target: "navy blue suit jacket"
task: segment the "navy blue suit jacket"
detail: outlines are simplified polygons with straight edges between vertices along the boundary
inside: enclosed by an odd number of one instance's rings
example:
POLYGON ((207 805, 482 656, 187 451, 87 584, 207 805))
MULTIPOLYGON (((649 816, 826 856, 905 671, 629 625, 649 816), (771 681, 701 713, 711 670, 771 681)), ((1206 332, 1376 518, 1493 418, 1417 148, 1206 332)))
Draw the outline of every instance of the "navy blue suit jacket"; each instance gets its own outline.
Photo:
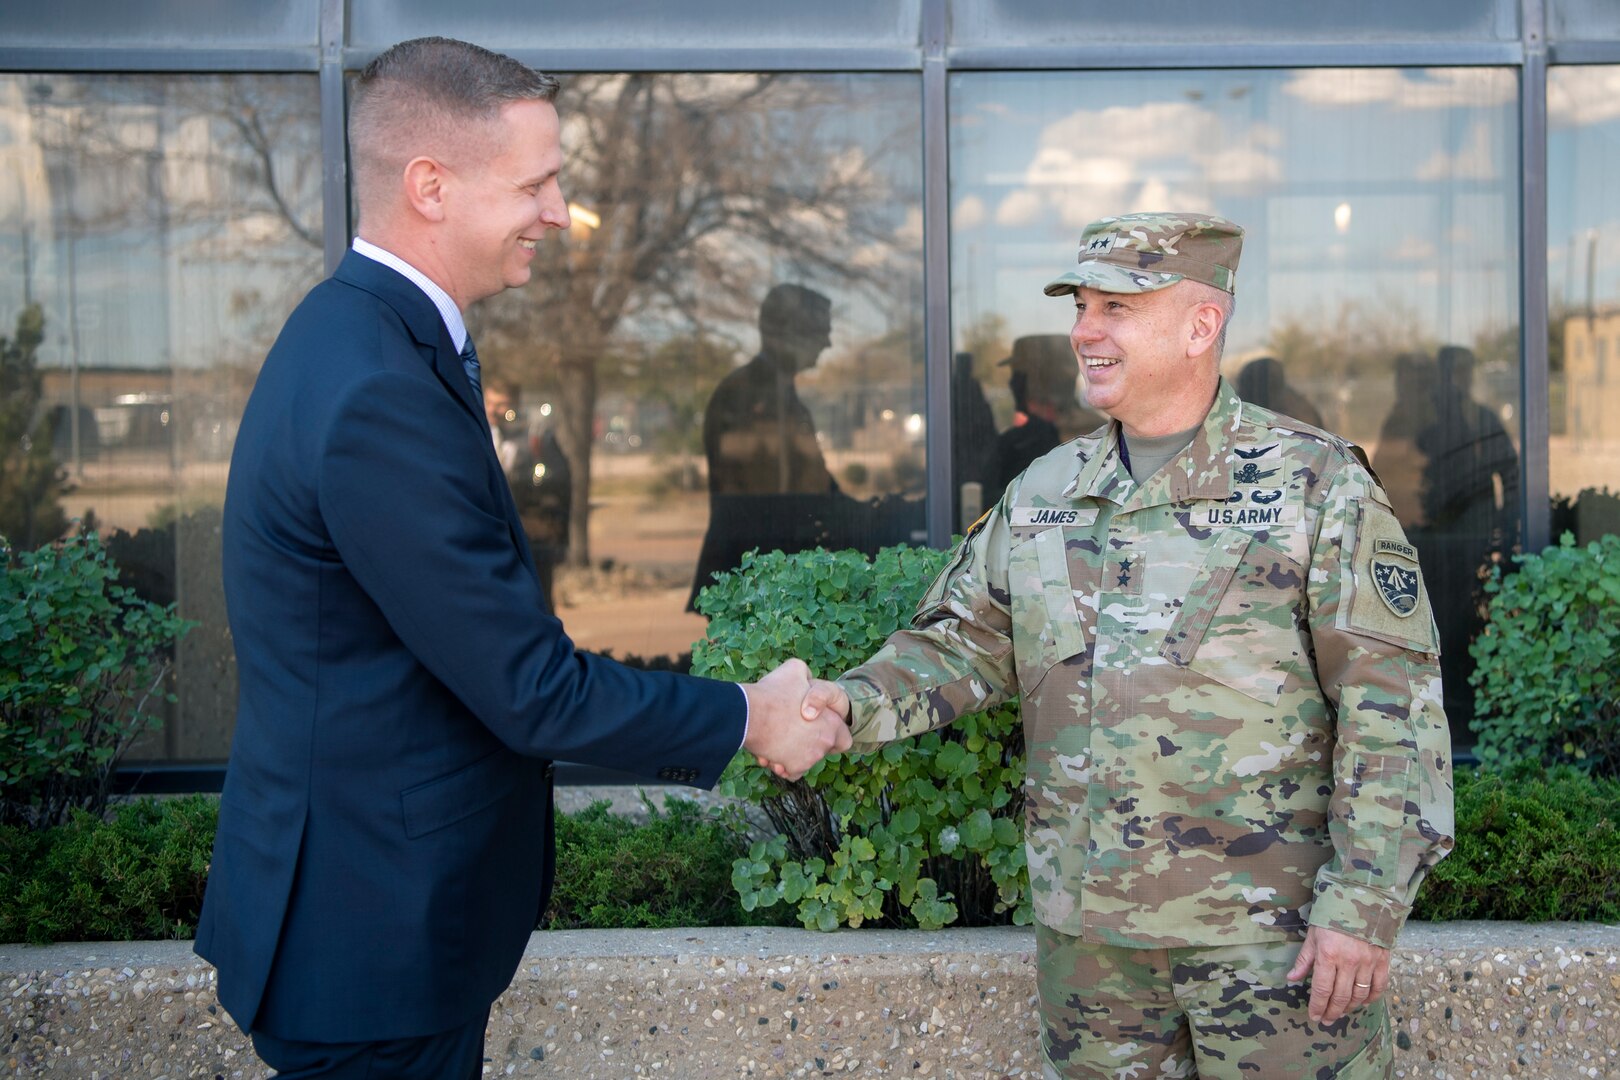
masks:
POLYGON ((233 455, 224 512, 224 586, 241 681, 237 722, 196 951, 219 969, 219 998, 242 1028, 316 1042, 370 1041, 432 1034, 473 1020, 506 988, 546 898, 551 876, 551 759, 593 764, 711 787, 743 738, 744 694, 733 684, 631 669, 575 650, 559 622, 545 610, 531 555, 483 416, 437 308, 414 284, 391 269, 350 251, 333 277, 317 286, 292 314, 264 365, 244 414, 233 455))

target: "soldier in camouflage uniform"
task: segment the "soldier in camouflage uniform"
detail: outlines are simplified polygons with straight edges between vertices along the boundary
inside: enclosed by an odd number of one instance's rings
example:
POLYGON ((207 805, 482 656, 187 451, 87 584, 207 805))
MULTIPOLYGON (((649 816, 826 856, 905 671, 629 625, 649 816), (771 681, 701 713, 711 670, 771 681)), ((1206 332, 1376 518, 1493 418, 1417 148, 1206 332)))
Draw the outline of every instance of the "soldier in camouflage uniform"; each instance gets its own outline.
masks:
POLYGON ((1424 874, 1452 848, 1452 785, 1434 622, 1416 557, 1358 449, 1331 434, 1240 400, 1217 373, 1243 230, 1211 215, 1140 214, 1094 222, 1081 238, 1080 265, 1046 287, 1048 295, 1074 294, 1078 317, 1070 337, 1085 374, 1088 404, 1109 414, 1110 424, 1038 458, 969 533, 904 630, 863 666, 811 689, 806 716, 827 708, 849 717, 856 750, 871 749, 1020 695, 1028 756, 1026 844, 1036 921, 1046 1075, 1071 1078, 1387 1076, 1392 1056, 1384 1003, 1390 950, 1424 874))

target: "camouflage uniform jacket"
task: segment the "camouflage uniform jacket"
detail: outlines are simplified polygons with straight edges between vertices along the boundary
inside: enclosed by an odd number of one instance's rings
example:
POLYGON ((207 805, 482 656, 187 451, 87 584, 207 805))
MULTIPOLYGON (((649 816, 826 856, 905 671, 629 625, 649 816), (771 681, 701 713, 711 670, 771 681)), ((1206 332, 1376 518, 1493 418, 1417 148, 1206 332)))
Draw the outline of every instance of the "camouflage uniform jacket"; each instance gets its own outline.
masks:
POLYGON ((918 733, 1020 694, 1028 760, 1026 839, 1034 915, 1052 929, 1099 943, 1138 947, 1217 946, 1265 941, 1319 924, 1389 947, 1404 921, 1419 881, 1453 845, 1449 731, 1442 707, 1435 627, 1416 560, 1375 478, 1339 438, 1241 401, 1223 380, 1214 407, 1187 449, 1138 486, 1120 459, 1117 423, 1059 447, 1034 463, 972 530, 924 597, 909 630, 898 631, 872 660, 844 676, 857 750, 918 733))

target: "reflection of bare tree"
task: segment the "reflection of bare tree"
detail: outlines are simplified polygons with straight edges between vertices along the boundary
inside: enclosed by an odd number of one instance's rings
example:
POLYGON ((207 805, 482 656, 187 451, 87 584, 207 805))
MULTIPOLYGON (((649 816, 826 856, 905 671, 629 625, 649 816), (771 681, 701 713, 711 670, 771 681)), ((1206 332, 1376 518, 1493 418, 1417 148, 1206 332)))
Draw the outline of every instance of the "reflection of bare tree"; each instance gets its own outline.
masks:
POLYGON ((286 313, 319 274, 321 242, 318 89, 314 78, 282 75, 193 76, 54 75, 18 77, 42 179, 26 208, 29 231, 46 235, 65 287, 56 316, 64 331, 63 353, 72 366, 173 368, 174 393, 188 424, 228 433, 267 349, 286 313), (80 279, 114 283, 112 291, 82 292, 80 279), (110 310, 124 316, 116 325, 106 319, 110 310))
MULTIPOLYGON (((633 74, 577 77, 567 84, 561 105, 567 161, 562 181, 574 204, 599 215, 599 224, 576 212, 575 226, 543 249, 532 283, 481 305, 476 331, 507 375, 559 387, 559 440, 574 469, 570 560, 589 563, 588 528, 592 428, 601 359, 626 349, 614 337, 629 322, 654 339, 673 332, 714 333, 728 323, 751 323, 761 295, 774 280, 821 280, 848 285, 892 277, 899 209, 880 168, 848 138, 833 137, 873 103, 861 97, 867 82, 852 77, 633 74)), ((865 138, 866 147, 885 146, 901 159, 916 159, 915 123, 865 138)))
POLYGON ((317 125, 311 121, 309 87, 282 77, 249 76, 177 82, 169 99, 182 115, 210 121, 236 133, 236 140, 211 138, 205 168, 218 164, 228 169, 233 179, 232 191, 237 197, 230 209, 232 217, 256 211, 266 199, 274 214, 294 238, 318 252, 322 247, 320 186, 322 177, 317 125))
MULTIPOLYGON (((155 76, 41 77, 32 81, 27 92, 35 117, 33 135, 44 153, 53 192, 72 192, 70 225, 85 233, 125 230, 200 228, 217 234, 246 219, 270 214, 290 236, 318 250, 321 170, 318 126, 310 115, 315 103, 315 81, 281 76, 239 75, 174 78, 155 76)), ((57 203, 58 213, 69 207, 65 198, 57 203)))

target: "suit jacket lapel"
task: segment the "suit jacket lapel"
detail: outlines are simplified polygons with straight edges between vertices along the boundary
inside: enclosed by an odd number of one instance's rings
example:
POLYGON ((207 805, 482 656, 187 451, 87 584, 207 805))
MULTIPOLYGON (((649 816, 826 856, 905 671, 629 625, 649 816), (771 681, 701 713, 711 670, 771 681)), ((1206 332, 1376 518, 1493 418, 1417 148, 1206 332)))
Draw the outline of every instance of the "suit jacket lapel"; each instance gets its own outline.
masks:
POLYGON ((480 423, 487 426, 487 418, 469 383, 461 360, 437 307, 417 285, 393 269, 350 249, 334 274, 334 278, 372 293, 397 312, 417 343, 430 351, 435 372, 448 389, 480 423))
POLYGON ((375 295, 399 314, 417 344, 430 351, 434 369, 440 380, 486 431, 484 452, 496 461, 496 471, 502 480, 499 493, 513 537, 523 561, 534 571, 533 559, 516 505, 495 454, 492 438, 488 437, 488 421, 481 404, 474 395, 461 360, 437 307, 417 285, 393 269, 350 249, 345 255, 333 277, 375 295))

